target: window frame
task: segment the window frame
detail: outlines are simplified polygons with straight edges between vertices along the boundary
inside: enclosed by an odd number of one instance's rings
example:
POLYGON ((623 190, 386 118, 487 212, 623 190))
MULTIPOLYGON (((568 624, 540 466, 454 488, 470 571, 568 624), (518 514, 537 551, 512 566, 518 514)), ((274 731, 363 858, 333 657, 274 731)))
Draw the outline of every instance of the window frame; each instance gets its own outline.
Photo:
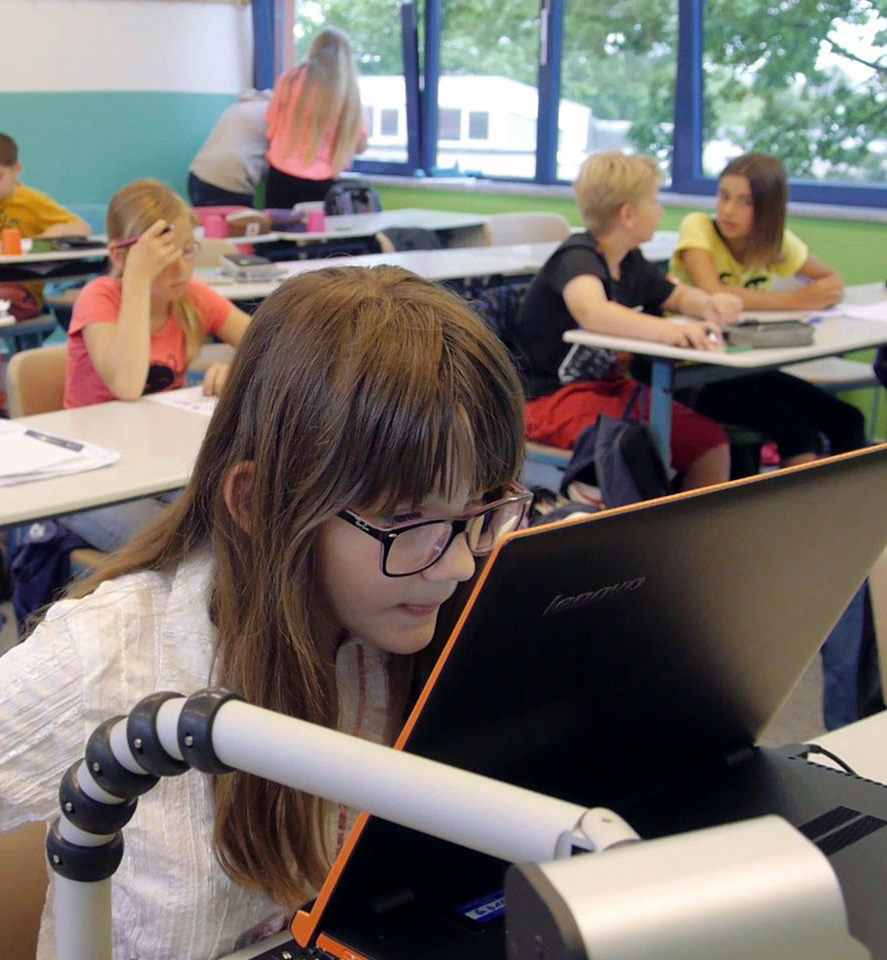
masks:
MULTIPOLYGON (((407 160, 403 162, 384 162, 355 158, 354 168, 357 172, 400 175, 441 176, 449 172, 437 169, 438 90, 440 78, 441 0, 426 0, 424 7, 424 71, 420 72, 418 49, 418 24, 415 0, 404 0, 400 6, 406 103, 407 160)), ((715 196, 718 178, 704 175, 701 169, 703 114, 703 69, 705 0, 677 0, 678 40, 674 111, 674 128, 671 181, 662 193, 686 196, 715 196)), ((533 183, 543 185, 565 185, 568 181, 556 178, 562 48, 565 0, 540 0, 540 35, 537 82, 539 108, 537 116, 535 177, 529 178, 483 176, 494 182, 533 183)), ((789 185, 791 200, 828 205, 887 208, 887 185, 858 185, 791 179, 789 185)), ((281 30, 275 49, 275 77, 292 65, 292 44, 287 42, 292 32, 294 0, 252 0, 255 23, 258 9, 273 9, 275 31, 281 30)), ((258 57, 263 37, 257 34, 256 47, 258 57)))

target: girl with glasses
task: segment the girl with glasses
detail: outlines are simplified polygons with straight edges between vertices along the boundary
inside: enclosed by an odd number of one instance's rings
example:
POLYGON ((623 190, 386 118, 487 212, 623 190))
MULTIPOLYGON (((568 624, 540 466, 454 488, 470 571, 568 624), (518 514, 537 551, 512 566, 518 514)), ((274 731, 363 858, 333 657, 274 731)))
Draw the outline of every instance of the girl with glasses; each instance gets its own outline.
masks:
MULTIPOLYGON (((240 346, 186 490, 165 516, 49 611, 27 642, 0 659, 0 829, 55 815, 59 776, 84 750, 84 738, 103 718, 128 711, 143 696, 160 688, 190 692, 211 682, 224 684, 258 705, 379 742, 393 742, 404 715, 413 656, 430 643, 441 606, 475 570, 475 555, 491 551, 498 537, 520 526, 529 496, 514 485, 523 451, 522 391, 509 358, 496 339, 455 296, 403 270, 345 268, 309 273, 285 283, 260 307, 240 346)), ((192 775, 168 779, 142 798, 126 837, 127 853, 114 878, 115 958, 214 957, 282 926, 293 910, 316 890, 352 824, 354 812, 237 772, 214 781, 192 775)), ((53 934, 47 913, 41 933, 40 958, 51 956, 53 934)))

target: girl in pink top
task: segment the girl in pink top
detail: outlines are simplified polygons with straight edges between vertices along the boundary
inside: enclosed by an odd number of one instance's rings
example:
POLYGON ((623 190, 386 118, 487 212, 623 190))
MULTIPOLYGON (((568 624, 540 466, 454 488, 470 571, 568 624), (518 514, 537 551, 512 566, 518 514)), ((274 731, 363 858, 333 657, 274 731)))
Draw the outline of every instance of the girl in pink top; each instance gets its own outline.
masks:
MULTIPOLYGON (((182 386, 186 369, 209 333, 236 347, 247 328, 250 317, 208 287, 191 279, 199 246, 192 237, 196 219, 184 201, 168 187, 154 180, 139 180, 122 189, 112 199, 108 213, 108 231, 112 274, 89 283, 77 299, 70 326, 64 406, 75 407, 117 399, 134 401, 144 394, 182 386)), ((203 392, 217 395, 227 374, 227 365, 217 364, 207 370, 203 392)))
POLYGON ((278 80, 267 115, 269 149, 267 155, 269 170, 265 204, 271 208, 290 208, 297 202, 323 200, 332 183, 351 164, 354 153, 361 153, 366 147, 367 131, 363 123, 357 74, 350 42, 344 31, 327 27, 316 37, 310 49, 307 62, 289 71, 278 80))
MULTIPOLYGON (((142 395, 183 386, 186 369, 209 333, 237 347, 250 322, 250 317, 208 287, 191 279, 199 246, 192 237, 196 219, 189 207, 173 190, 156 180, 139 180, 118 191, 110 203, 107 223, 112 274, 89 283, 77 298, 70 326, 64 404, 68 408, 115 400, 138 400, 142 395)), ((60 517, 65 526, 102 551, 120 549, 134 533, 163 514, 170 495, 60 517)), ((228 364, 215 364, 206 369, 204 394, 218 395, 227 376, 228 364)))

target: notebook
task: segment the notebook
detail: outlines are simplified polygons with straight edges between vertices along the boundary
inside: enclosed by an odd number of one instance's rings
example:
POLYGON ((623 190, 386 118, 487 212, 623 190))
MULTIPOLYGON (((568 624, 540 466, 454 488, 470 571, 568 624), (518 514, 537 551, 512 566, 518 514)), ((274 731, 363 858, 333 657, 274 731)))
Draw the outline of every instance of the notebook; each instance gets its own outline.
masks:
MULTIPOLYGON (((851 930, 878 956, 887 956, 887 938, 880 905, 887 875, 887 788, 808 763, 792 749, 772 750, 752 746, 781 706, 887 542, 887 445, 699 492, 606 512, 577 523, 518 532, 501 543, 483 571, 397 742, 403 749, 585 805, 608 805, 647 838, 771 812, 787 817, 827 853, 844 890, 851 930)), ((362 815, 312 909, 297 915, 292 930, 298 942, 350 960, 500 959, 505 955, 502 886, 506 863, 374 818, 362 815)))

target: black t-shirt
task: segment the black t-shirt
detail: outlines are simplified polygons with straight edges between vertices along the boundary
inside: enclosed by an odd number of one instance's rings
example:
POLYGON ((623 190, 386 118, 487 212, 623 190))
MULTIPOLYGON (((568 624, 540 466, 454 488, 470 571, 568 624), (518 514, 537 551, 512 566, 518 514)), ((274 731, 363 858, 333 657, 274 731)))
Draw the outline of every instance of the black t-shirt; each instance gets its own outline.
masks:
POLYGON ((646 261, 638 248, 629 252, 621 262, 619 282, 613 280, 603 254, 590 233, 571 236, 555 251, 534 279, 522 303, 510 336, 516 359, 523 375, 529 400, 548 395, 571 382, 610 379, 618 366, 615 352, 563 342, 563 333, 578 326, 563 300, 563 288, 574 278, 581 275, 595 276, 603 283, 607 298, 627 307, 637 307, 648 313, 658 313, 675 288, 655 265, 646 261))

